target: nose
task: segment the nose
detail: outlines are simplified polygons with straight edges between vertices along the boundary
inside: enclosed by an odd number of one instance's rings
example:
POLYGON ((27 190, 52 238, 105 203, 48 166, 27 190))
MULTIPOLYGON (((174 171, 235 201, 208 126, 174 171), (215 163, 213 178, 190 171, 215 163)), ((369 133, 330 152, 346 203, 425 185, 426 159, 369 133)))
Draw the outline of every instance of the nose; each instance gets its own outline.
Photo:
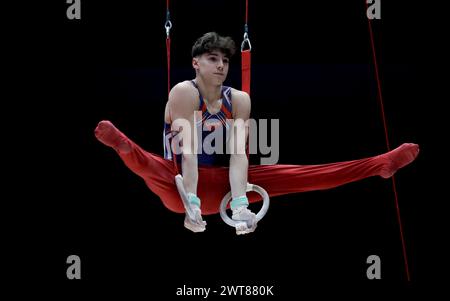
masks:
POLYGON ((221 58, 220 60, 219 58, 217 67, 219 70, 223 70, 224 66, 223 60, 221 58))

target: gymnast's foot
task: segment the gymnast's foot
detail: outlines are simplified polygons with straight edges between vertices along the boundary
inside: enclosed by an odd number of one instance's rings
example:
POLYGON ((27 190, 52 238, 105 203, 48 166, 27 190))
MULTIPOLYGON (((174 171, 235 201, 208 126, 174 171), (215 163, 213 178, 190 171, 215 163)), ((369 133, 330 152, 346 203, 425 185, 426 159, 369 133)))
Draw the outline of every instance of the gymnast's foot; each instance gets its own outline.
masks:
POLYGON ((387 160, 379 175, 384 178, 388 178, 392 176, 397 170, 407 165, 413 161, 417 156, 419 152, 419 147, 417 144, 409 143, 405 143, 395 149, 384 154, 379 156, 387 160))
POLYGON ((184 226, 188 229, 194 232, 201 232, 205 231, 206 227, 206 222, 202 220, 201 211, 199 207, 195 205, 190 205, 191 210, 194 216, 192 218, 187 212, 186 214, 184 222, 184 226))
POLYGON ((255 230, 257 226, 256 214, 250 211, 247 207, 248 206, 240 206, 232 210, 232 219, 236 221, 241 222, 236 225, 236 233, 237 235, 250 233, 255 231, 255 230))
POLYGON ((131 151, 131 148, 127 141, 128 140, 125 135, 118 130, 110 121, 100 121, 95 131, 95 135, 98 140, 104 144, 112 148, 121 153, 127 153, 131 151))

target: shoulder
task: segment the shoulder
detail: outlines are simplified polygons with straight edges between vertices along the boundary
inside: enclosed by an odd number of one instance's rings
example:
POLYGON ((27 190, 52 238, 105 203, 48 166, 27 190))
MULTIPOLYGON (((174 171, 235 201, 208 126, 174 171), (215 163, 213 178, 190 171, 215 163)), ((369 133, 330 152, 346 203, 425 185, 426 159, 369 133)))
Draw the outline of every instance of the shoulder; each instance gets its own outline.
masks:
POLYGON ((196 88, 188 81, 184 81, 179 83, 172 88, 169 94, 168 104, 168 112, 170 115, 170 119, 173 120, 181 117, 184 118, 191 115, 198 107, 198 92, 196 88))
POLYGON ((248 119, 250 114, 251 106, 251 101, 250 96, 246 92, 232 88, 231 92, 232 94, 232 98, 233 110, 232 108, 234 118, 239 118, 248 119))
POLYGON ((194 87, 190 81, 184 81, 175 85, 171 90, 169 94, 169 98, 168 102, 173 105, 187 107, 194 106, 198 105, 198 97, 199 97, 197 89, 194 87))
POLYGON ((231 87, 231 91, 233 104, 245 106, 250 106, 251 102, 250 96, 246 92, 232 88, 231 87))
POLYGON ((192 96, 194 96, 198 94, 197 90, 190 81, 184 81, 175 85, 171 90, 169 94, 169 99, 174 96, 183 96, 184 98, 192 96))

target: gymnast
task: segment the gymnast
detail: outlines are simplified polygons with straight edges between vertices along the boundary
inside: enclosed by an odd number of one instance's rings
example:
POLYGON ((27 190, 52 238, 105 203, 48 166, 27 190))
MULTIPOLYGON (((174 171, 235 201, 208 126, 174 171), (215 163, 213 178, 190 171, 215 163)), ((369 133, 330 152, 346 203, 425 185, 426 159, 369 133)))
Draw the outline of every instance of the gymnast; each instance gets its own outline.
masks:
POLYGON ((164 114, 164 157, 145 151, 107 120, 101 121, 95 129, 95 136, 99 141, 115 150, 128 168, 143 179, 150 190, 155 193, 169 210, 178 213, 186 213, 184 224, 186 228, 194 232, 205 231, 206 223, 201 216, 219 213, 220 203, 224 195, 231 190, 231 200, 232 220, 246 223, 247 227, 235 230, 237 234, 253 233, 257 225, 256 215, 248 207, 250 203, 261 201, 261 196, 247 193, 247 182, 263 187, 270 197, 309 191, 328 189, 373 176, 389 178, 399 169, 411 163, 418 155, 419 145, 411 143, 404 143, 397 148, 386 153, 367 158, 343 162, 315 165, 250 165, 245 151, 249 128, 246 122, 250 119, 251 103, 249 95, 245 92, 223 85, 228 73, 230 59, 235 52, 235 42, 229 37, 223 37, 214 32, 209 32, 200 37, 192 47, 192 65, 195 70, 195 79, 178 83, 170 91, 164 114), (231 144, 234 150, 227 154, 221 153, 196 152, 199 144, 211 139, 218 130, 221 135, 213 137, 222 137, 227 148, 231 144), (187 195, 188 205, 193 215, 187 214, 174 180, 178 172, 180 166, 185 191, 187 195), (230 124, 229 120, 237 121, 230 124))

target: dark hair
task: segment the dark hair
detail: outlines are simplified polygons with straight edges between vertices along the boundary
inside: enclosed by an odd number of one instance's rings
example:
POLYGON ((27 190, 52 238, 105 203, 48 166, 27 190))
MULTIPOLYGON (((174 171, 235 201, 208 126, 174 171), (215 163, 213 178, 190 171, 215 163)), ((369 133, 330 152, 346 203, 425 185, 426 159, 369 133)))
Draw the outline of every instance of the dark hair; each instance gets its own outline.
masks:
POLYGON ((223 37, 215 32, 208 32, 198 39, 195 43, 192 48, 192 57, 194 57, 217 50, 221 51, 226 57, 230 58, 233 56, 236 50, 235 43, 230 37, 223 37))

